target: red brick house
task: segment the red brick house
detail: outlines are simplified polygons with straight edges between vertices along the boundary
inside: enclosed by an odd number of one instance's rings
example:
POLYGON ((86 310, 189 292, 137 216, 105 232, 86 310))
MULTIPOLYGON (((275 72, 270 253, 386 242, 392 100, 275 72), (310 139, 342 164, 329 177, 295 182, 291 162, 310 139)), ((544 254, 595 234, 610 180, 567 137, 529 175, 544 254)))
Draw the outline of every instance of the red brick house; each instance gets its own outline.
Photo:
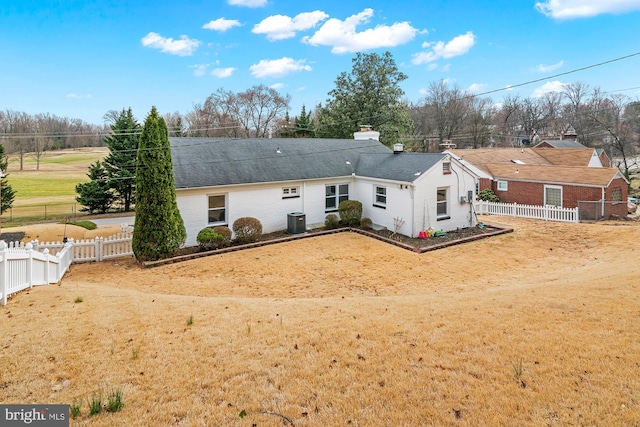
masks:
POLYGON ((597 150, 585 148, 544 149, 538 148, 506 148, 500 149, 450 150, 449 153, 456 157, 477 174, 479 183, 478 191, 490 188, 503 202, 531 205, 552 205, 567 208, 579 207, 579 202, 595 202, 604 201, 606 208, 605 217, 614 216, 623 217, 627 215, 628 182, 618 168, 603 167, 597 150))

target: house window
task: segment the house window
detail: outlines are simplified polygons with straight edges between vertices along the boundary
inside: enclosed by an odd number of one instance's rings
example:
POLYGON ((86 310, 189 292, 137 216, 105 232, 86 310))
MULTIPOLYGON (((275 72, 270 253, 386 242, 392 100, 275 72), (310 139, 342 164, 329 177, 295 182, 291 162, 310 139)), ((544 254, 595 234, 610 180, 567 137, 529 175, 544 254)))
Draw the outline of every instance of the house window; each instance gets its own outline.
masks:
POLYGON ((451 163, 449 162, 443 162, 442 167, 443 165, 443 174, 450 174, 451 172, 451 163))
POLYGON ((386 203, 387 199, 386 192, 386 187, 382 186, 374 186, 375 192, 374 197, 374 201, 373 205, 377 207, 386 208, 386 203))
POLYGON ((208 224, 226 224, 226 195, 214 195, 208 197, 208 224))
POLYGON ((447 194, 448 193, 447 188, 438 188, 437 193, 437 220, 449 219, 450 217, 448 213, 447 194))
POLYGON ((334 184, 330 185, 326 185, 325 190, 325 212, 333 211, 337 210, 340 202, 344 201, 349 199, 349 188, 348 184, 339 184, 337 185, 334 184))
POLYGON ((562 207, 562 187, 554 186, 544 186, 544 196, 545 200, 544 201, 545 205, 551 206, 562 207))
POLYGON ((286 187, 284 188, 283 189, 282 198, 295 198, 300 197, 299 191, 299 187, 286 187))
POLYGON ((498 181, 497 184, 497 190, 502 191, 507 191, 508 189, 508 182, 506 181, 498 181))
POLYGON ((621 202, 622 200, 622 189, 614 189, 612 192, 612 200, 614 203, 617 202, 621 202))

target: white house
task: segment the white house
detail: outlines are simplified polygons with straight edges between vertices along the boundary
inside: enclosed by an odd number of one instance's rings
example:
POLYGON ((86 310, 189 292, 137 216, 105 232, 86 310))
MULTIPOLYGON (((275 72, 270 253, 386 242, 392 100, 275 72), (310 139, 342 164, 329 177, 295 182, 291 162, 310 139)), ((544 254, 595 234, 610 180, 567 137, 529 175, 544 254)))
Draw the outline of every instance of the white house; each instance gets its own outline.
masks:
POLYGON ((363 208, 363 218, 370 218, 374 224, 412 237, 429 228, 448 231, 475 225, 476 221, 471 202, 476 188, 476 177, 457 160, 448 154, 403 152, 401 145, 392 150, 377 141, 377 132, 356 132, 355 139, 278 139, 170 138, 178 207, 187 229, 187 246, 197 245, 196 236, 201 229, 218 225, 230 226, 239 217, 256 217, 262 224, 264 233, 288 229, 288 221, 293 217, 304 219, 306 228, 323 223, 328 213, 338 214, 338 203, 348 199, 361 201, 363 208))

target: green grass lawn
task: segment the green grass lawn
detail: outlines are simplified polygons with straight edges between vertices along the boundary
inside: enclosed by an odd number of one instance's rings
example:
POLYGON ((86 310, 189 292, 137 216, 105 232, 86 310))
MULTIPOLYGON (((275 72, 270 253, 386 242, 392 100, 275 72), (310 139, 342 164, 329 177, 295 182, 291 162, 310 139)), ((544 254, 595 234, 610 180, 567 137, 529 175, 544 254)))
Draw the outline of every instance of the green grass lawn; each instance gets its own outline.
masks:
POLYGON ((19 159, 15 156, 9 156, 9 162, 7 170, 7 180, 16 194, 12 209, 2 215, 3 222, 40 219, 45 218, 74 216, 80 213, 82 207, 77 204, 75 199, 77 195, 75 188, 77 184, 89 181, 87 174, 89 166, 93 163, 104 158, 108 152, 108 148, 92 148, 77 150, 64 150, 47 152, 40 162, 39 169, 34 156, 26 155, 23 160, 23 167, 21 171, 19 159))

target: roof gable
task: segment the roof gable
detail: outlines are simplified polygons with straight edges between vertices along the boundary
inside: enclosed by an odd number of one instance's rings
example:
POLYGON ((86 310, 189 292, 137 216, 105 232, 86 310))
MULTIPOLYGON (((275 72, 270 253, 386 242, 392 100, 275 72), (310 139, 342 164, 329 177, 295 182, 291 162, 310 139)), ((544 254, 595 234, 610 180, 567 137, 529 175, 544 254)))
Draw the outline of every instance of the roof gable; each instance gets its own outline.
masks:
POLYGON ((421 177, 427 171, 440 162, 447 155, 440 153, 421 153, 403 152, 398 154, 376 153, 363 153, 360 157, 356 170, 356 175, 365 177, 394 180, 394 181, 413 182, 421 177))

